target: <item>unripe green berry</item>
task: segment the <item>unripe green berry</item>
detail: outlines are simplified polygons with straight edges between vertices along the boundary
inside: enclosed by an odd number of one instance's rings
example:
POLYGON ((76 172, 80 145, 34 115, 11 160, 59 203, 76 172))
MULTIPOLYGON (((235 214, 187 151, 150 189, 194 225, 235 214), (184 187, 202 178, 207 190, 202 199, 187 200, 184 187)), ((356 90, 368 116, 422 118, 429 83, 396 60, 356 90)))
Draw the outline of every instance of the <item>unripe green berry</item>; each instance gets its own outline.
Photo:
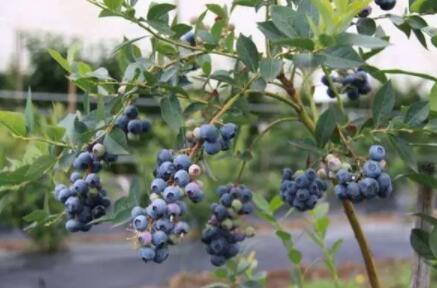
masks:
POLYGON ((225 220, 224 220, 221 224, 223 228, 227 230, 231 230, 233 227, 233 223, 231 219, 227 219, 225 220))
POLYGON ((155 193, 151 193, 149 196, 150 201, 153 201, 160 198, 160 196, 159 195, 155 193))
POLYGON ((341 166, 341 169, 344 169, 349 171, 349 169, 350 171, 352 167, 351 166, 348 162, 343 162, 341 166))
POLYGON ((242 204, 240 200, 236 199, 235 198, 232 202, 232 208, 237 212, 241 210, 242 206, 242 204))
POLYGON ((132 141, 137 141, 141 138, 139 137, 141 136, 133 134, 129 132, 127 135, 127 138, 132 141))
POLYGON ((244 232, 247 237, 251 237, 255 236, 255 230, 252 226, 248 226, 245 230, 245 232, 244 232))
POLYGON ((100 143, 95 143, 92 148, 92 152, 95 157, 99 158, 103 157, 105 153, 105 149, 104 145, 100 143))
POLYGON ((198 127, 193 130, 193 135, 195 138, 195 139, 199 140, 200 138, 200 128, 198 127))

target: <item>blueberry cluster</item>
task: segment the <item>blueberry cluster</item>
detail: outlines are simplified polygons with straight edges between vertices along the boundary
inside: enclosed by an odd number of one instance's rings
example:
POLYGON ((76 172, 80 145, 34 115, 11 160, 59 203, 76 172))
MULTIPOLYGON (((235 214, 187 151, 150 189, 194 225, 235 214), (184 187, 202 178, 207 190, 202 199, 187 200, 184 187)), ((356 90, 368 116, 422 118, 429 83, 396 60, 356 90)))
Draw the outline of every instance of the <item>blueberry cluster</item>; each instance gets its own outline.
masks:
POLYGON ((207 226, 202 233, 202 241, 206 246, 206 251, 211 257, 211 263, 215 266, 223 266, 227 260, 237 255, 240 250, 239 242, 242 242, 246 237, 250 237, 254 235, 254 231, 252 227, 245 228, 245 231, 241 231, 238 219, 240 215, 250 214, 254 209, 254 205, 252 202, 252 191, 247 187, 243 185, 230 185, 218 187, 217 192, 219 199, 218 203, 214 203, 211 207, 212 213, 207 226))
POLYGON ((146 263, 152 261, 156 263, 161 263, 167 259, 169 254, 168 249, 168 245, 174 245, 180 237, 188 233, 190 227, 186 222, 180 221, 181 216, 186 212, 186 204, 183 198, 188 197, 192 202, 196 203, 202 200, 204 196, 200 182, 196 180, 201 173, 201 168, 197 165, 192 163, 191 158, 185 154, 174 155, 173 151, 164 149, 158 153, 157 160, 157 165, 154 171, 155 178, 151 183, 150 188, 152 192, 150 196, 151 203, 146 208, 138 207, 134 207, 131 212, 132 220, 132 227, 134 228, 140 248, 140 256, 146 263))
POLYGON ((142 134, 146 133, 150 130, 151 126, 150 122, 146 120, 142 120, 138 119, 139 112, 136 106, 132 105, 128 105, 125 109, 123 114, 116 118, 115 125, 124 131, 127 135, 129 139, 135 139, 142 134))
POLYGON ((116 160, 116 156, 105 152, 105 148, 103 144, 99 143, 95 143, 86 151, 82 152, 74 159, 73 164, 74 171, 70 176, 70 180, 72 185, 68 187, 62 184, 58 184, 55 188, 55 197, 64 204, 68 220, 65 225, 66 229, 71 232, 76 232, 81 231, 85 232, 90 230, 91 226, 90 222, 105 215, 107 209, 111 204, 106 192, 103 188, 99 177, 97 174, 102 168, 102 162, 112 162, 116 160))
POLYGON ((284 202, 287 202, 291 206, 300 211, 312 210, 316 205, 318 201, 323 195, 323 194, 327 189, 327 184, 319 178, 314 169, 308 169, 305 171, 298 171, 295 173, 289 168, 285 168, 283 171, 282 181, 281 183, 280 194, 284 202))
POLYGON ((221 151, 225 151, 230 149, 232 139, 235 138, 238 129, 236 124, 232 123, 225 123, 222 127, 218 128, 212 124, 204 124, 199 127, 195 128, 193 132, 193 136, 198 140, 203 141, 203 148, 206 153, 210 155, 216 154, 221 151))
MULTIPOLYGON (((340 75, 331 77, 332 83, 340 94, 346 94, 350 100, 357 100, 360 95, 366 95, 371 91, 371 87, 369 83, 367 73, 360 69, 352 72, 345 75, 340 75)), ((330 84, 327 76, 326 75, 322 77, 322 83, 329 88, 327 88, 327 93, 330 98, 335 98, 335 94, 334 89, 330 84)))
POLYGON ((387 173, 383 172, 383 169, 385 165, 385 150, 383 146, 377 145, 372 145, 369 150, 369 160, 364 163, 361 173, 358 177, 350 172, 346 169, 341 169, 337 172, 336 176, 338 184, 335 187, 335 193, 340 200, 349 200, 355 203, 358 203, 364 200, 369 200, 375 198, 375 197, 386 198, 391 194, 393 190, 391 178, 387 173))
POLYGON ((390 10, 394 8, 396 4, 396 0, 375 0, 375 4, 379 6, 381 9, 386 11, 390 10))

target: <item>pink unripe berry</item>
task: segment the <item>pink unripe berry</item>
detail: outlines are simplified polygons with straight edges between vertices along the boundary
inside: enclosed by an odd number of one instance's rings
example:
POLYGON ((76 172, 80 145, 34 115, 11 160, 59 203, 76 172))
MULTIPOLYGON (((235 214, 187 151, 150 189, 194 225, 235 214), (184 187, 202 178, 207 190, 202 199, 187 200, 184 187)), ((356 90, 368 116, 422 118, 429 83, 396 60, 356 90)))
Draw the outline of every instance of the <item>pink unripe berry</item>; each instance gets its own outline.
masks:
POLYGON ((196 164, 192 164, 189 168, 189 175, 192 177, 196 177, 200 176, 202 171, 201 170, 200 166, 196 164))
POLYGON ((144 246, 148 245, 150 244, 152 240, 152 236, 150 232, 146 231, 139 233, 138 238, 139 242, 144 246))

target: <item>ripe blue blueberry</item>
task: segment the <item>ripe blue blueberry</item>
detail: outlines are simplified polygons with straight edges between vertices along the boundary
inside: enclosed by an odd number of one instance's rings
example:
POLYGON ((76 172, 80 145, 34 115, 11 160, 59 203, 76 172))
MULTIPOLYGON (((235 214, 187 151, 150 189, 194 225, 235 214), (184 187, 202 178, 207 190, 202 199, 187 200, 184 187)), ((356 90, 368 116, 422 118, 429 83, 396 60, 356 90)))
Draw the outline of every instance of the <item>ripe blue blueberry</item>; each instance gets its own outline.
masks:
POLYGON ((150 207, 158 217, 163 215, 166 213, 167 209, 167 205, 165 201, 161 199, 157 199, 153 200, 150 207))
POLYGON ((228 212, 225 206, 221 205, 216 205, 213 210, 213 212, 217 220, 220 221, 224 220, 227 216, 228 218, 228 212))
POLYGON ((357 88, 350 88, 349 90, 348 88, 346 95, 347 93, 347 97, 351 100, 355 100, 359 99, 360 94, 357 88))
POLYGON ((164 190, 167 186, 167 182, 160 178, 156 178, 152 181, 151 186, 152 193, 153 192, 159 194, 164 191, 164 190))
POLYGON ((131 211, 131 216, 132 218, 136 218, 136 217, 141 215, 145 215, 145 213, 144 209, 139 206, 135 206, 131 211))
POLYGON ((295 198, 293 202, 293 205, 291 205, 299 211, 305 211, 306 207, 306 206, 305 202, 298 200, 300 199, 295 198))
POLYGON ((173 162, 175 167, 179 170, 181 169, 188 170, 192 163, 191 159, 188 155, 182 154, 180 154, 175 157, 173 162))
POLYGON ((155 257, 156 254, 154 249, 149 247, 143 247, 145 248, 141 248, 139 254, 143 261, 147 263, 147 262, 152 261, 155 257))
POLYGON ((377 194, 379 190, 379 185, 377 181, 375 179, 371 178, 365 178, 361 180, 358 183, 360 190, 361 194, 367 199, 371 199, 375 197, 377 194))
POLYGON ((243 202, 247 202, 252 200, 252 191, 247 187, 243 185, 241 186, 240 187, 240 197, 239 197, 243 202))
POLYGON ((390 10, 394 8, 396 4, 396 0, 375 0, 375 2, 382 10, 386 10, 386 11, 390 10))
POLYGON ((195 182, 189 182, 185 187, 185 191, 187 195, 193 202, 197 202, 203 199, 203 193, 199 185, 195 182))
POLYGON ((78 197, 74 197, 74 196, 68 198, 65 203, 65 207, 68 213, 75 214, 80 212, 82 208, 82 207, 81 203, 78 197))
POLYGON ((163 149, 158 153, 157 158, 158 165, 159 164, 169 161, 169 162, 173 161, 173 151, 168 149, 163 149))
POLYGON ((386 198, 391 194, 393 190, 391 177, 386 173, 382 173, 377 179, 379 186, 378 196, 379 196, 382 198, 386 198))
POLYGON ((135 217, 132 223, 134 228, 135 229, 139 231, 143 231, 147 229, 148 224, 148 220, 147 220, 146 216, 142 215, 139 215, 135 217))
POLYGON ((296 198, 300 201, 305 201, 310 197, 310 193, 308 189, 300 189, 297 191, 296 198))
POLYGON ((175 186, 170 186, 166 188, 165 188, 163 192, 163 196, 164 200, 168 203, 171 203, 177 201, 181 198, 182 194, 181 196, 182 193, 179 187, 175 186))
POLYGON ((363 174, 365 177, 376 178, 382 173, 382 170, 378 162, 371 160, 367 160, 363 167, 363 174))
POLYGON ((58 195, 58 198, 57 198, 60 202, 65 203, 65 202, 69 197, 74 195, 76 194, 72 189, 68 188, 61 189, 58 195))
POLYGON ((168 219, 164 218, 161 218, 155 222, 153 226, 155 230, 159 230, 163 231, 168 234, 171 233, 174 228, 174 224, 168 219))
POLYGON ((134 119, 137 118, 139 113, 137 107, 133 105, 130 105, 126 107, 124 111, 124 115, 130 119, 134 119))
POLYGON ((81 230, 83 224, 82 224, 78 221, 74 219, 71 219, 67 221, 65 225, 66 230, 68 230, 70 232, 77 232, 81 230))
POLYGON ((348 170, 344 169, 341 169, 337 172, 336 176, 336 180, 337 178, 338 183, 342 184, 346 184, 351 181, 352 181, 352 175, 348 170))
POLYGON ((182 210, 179 204, 177 203, 171 203, 167 205, 168 214, 175 216, 179 216, 182 215, 182 210))
POLYGON ((295 182, 297 187, 300 188, 305 188, 311 183, 305 174, 303 174, 296 177, 295 182))
POLYGON ((237 130, 237 125, 236 125, 233 123, 226 123, 221 127, 220 131, 223 138, 223 139, 228 140, 229 140, 235 137, 237 130))
POLYGON ((73 183, 80 179, 81 179, 81 174, 78 172, 77 171, 73 172, 70 176, 70 181, 73 183))
POLYGON ((90 207, 84 206, 78 216, 78 220, 82 223, 85 224, 91 221, 92 221, 92 216, 90 207))
POLYGON ((155 250, 155 256, 153 260, 154 262, 159 264, 163 262, 167 259, 169 255, 169 251, 167 246, 161 246, 155 250))
POLYGON ((282 180, 292 180, 293 176, 293 171, 289 168, 284 168, 283 171, 282 176, 282 180))
POLYGON ((185 222, 181 221, 176 224, 174 229, 174 233, 178 235, 187 234, 189 231, 189 225, 185 222))
POLYGON ((378 161, 384 160, 386 153, 384 147, 380 145, 372 145, 369 150, 369 156, 371 160, 378 161))
POLYGON ((128 123, 127 130, 128 132, 134 134, 134 135, 138 135, 142 133, 143 133, 143 124, 142 120, 136 119, 132 120, 131 119, 128 123))
POLYGON ((173 176, 176 171, 176 169, 172 162, 168 161, 164 162, 158 167, 157 176, 162 179, 167 180, 171 177, 173 176))
POLYGON ((92 216, 95 220, 96 219, 103 217, 106 213, 105 207, 101 205, 97 205, 99 206, 96 206, 91 210, 92 216))
POLYGON ((122 116, 118 116, 115 122, 115 125, 122 130, 126 132, 127 132, 128 127, 129 119, 126 115, 120 115, 122 116))
POLYGON ((199 135, 202 140, 209 142, 217 142, 219 134, 218 130, 214 125, 210 124, 204 124, 200 126, 199 135))
POLYGON ((95 173, 90 173, 92 174, 88 174, 85 180, 86 182, 90 187, 97 188, 101 186, 100 179, 95 173))
POLYGON ((222 138, 220 139, 219 140, 220 146, 222 151, 227 151, 229 150, 231 146, 231 142, 230 140, 226 140, 222 138))
POLYGON ((217 195, 220 197, 224 194, 227 193, 231 192, 230 191, 230 187, 225 185, 220 185, 222 186, 219 186, 216 190, 217 195))
POLYGON ((92 164, 93 160, 91 153, 87 152, 81 152, 73 162, 73 165, 75 169, 80 170, 84 170, 86 169, 92 164))
POLYGON ((206 153, 210 155, 212 155, 216 154, 221 151, 222 147, 220 141, 215 141, 217 142, 204 142, 203 147, 206 153))
POLYGON ((84 194, 88 193, 88 185, 84 180, 80 179, 76 181, 75 181, 73 185, 73 188, 76 193, 80 195, 86 195, 84 194))
POLYGON ((316 171, 313 169, 307 169, 304 174, 310 182, 314 181, 316 179, 317 175, 316 171))
POLYGON ((363 196, 361 195, 361 191, 358 183, 354 182, 351 182, 347 184, 347 195, 350 200, 356 203, 362 201, 363 196))
POLYGON ((226 193, 228 194, 224 194, 220 197, 219 202, 221 204, 226 207, 231 207, 233 199, 234 198, 230 195, 232 194, 226 193))
POLYGON ((222 256, 213 255, 210 260, 212 265, 219 267, 219 266, 223 266, 226 262, 226 258, 222 256))
POLYGON ((340 185, 336 185, 334 189, 336 195, 338 199, 343 200, 347 200, 348 198, 347 191, 347 187, 345 185, 339 184, 340 185))
POLYGON ((162 231, 159 230, 152 233, 152 244, 156 246, 157 247, 159 247, 167 243, 168 239, 168 238, 167 234, 163 231, 162 231))
POLYGON ((372 11, 372 10, 371 6, 369 6, 365 8, 361 11, 360 12, 358 15, 358 17, 362 18, 366 18, 366 17, 370 16, 370 15, 372 11))
POLYGON ((174 178, 174 180, 179 187, 184 187, 189 183, 190 179, 188 172, 185 170, 179 170, 175 173, 174 178))
POLYGON ((243 203, 241 210, 238 212, 241 214, 251 214, 253 212, 254 208, 254 204, 251 202, 245 202, 247 203, 243 203))

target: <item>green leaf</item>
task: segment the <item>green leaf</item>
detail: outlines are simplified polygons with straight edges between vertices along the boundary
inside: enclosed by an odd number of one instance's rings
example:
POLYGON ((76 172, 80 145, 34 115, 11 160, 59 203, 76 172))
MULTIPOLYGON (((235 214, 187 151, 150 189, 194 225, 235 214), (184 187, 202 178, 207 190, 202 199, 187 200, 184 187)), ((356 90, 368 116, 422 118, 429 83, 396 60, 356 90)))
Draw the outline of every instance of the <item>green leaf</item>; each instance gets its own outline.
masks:
POLYGON ((434 258, 433 253, 429 246, 430 234, 426 231, 421 229, 415 228, 416 229, 412 229, 410 236, 410 243, 413 248, 416 252, 417 254, 426 259, 432 259, 434 258))
POLYGON ((272 6, 271 9, 272 20, 277 29, 287 36, 291 38, 297 37, 298 35, 295 22, 297 18, 297 13, 293 9, 289 7, 279 6, 272 6))
POLYGON ((276 59, 272 59, 268 58, 270 59, 262 59, 260 62, 260 69, 261 75, 265 81, 269 81, 273 80, 280 74, 282 67, 283 64, 281 60, 276 59))
POLYGON ((162 97, 160 102, 161 114, 161 115, 163 119, 173 130, 178 131, 182 126, 184 121, 181 107, 179 101, 176 96, 172 94, 173 95, 162 97))
POLYGON ((280 195, 277 195, 270 201, 269 206, 269 210, 273 213, 275 213, 278 209, 282 207, 283 205, 284 204, 280 195))
POLYGON ((256 7, 262 3, 264 1, 262 0, 234 0, 233 3, 233 5, 245 6, 250 7, 256 7))
POLYGON ((167 24, 167 21, 163 21, 163 19, 167 19, 168 17, 168 13, 176 8, 176 6, 172 4, 166 3, 160 3, 162 4, 157 4, 152 6, 149 10, 147 16, 147 20, 151 21, 166 22, 167 24))
POLYGON ((250 70, 254 72, 258 69, 259 63, 259 56, 257 48, 253 41, 248 37, 247 37, 242 34, 241 34, 237 41, 237 53, 241 60, 250 70))
POLYGON ((330 48, 321 53, 324 58, 324 63, 331 68, 336 69, 342 69, 355 68, 360 66, 364 63, 355 50, 351 47, 333 47, 335 48, 330 48))
POLYGON ((45 174, 47 170, 53 167, 57 161, 56 157, 52 155, 45 155, 38 157, 29 167, 29 168, 24 175, 25 179, 28 181, 33 181, 38 179, 45 174))
POLYGON ((379 127, 383 123, 390 118, 392 112, 395 105, 395 101, 396 101, 393 88, 391 82, 389 81, 379 90, 375 97, 373 104, 372 110, 374 126, 379 127))
POLYGON ((425 101, 419 101, 412 104, 407 111, 404 118, 404 123, 405 123, 410 126, 417 126, 421 124, 426 120, 428 119, 430 109, 429 108, 429 102, 425 101))
POLYGON ((263 196, 258 193, 254 193, 253 198, 253 200, 256 206, 262 211, 268 214, 271 214, 270 207, 269 203, 266 200, 263 196))
POLYGON ((283 230, 278 230, 275 232, 278 237, 285 243, 291 240, 292 238, 292 237, 290 233, 283 230))
POLYGON ((118 127, 114 127, 107 135, 106 133, 103 143, 105 147, 105 149, 108 153, 118 155, 124 155, 129 154, 127 150, 128 148, 126 136, 124 132, 119 128, 118 127))
POLYGON ((434 0, 414 0, 416 1, 410 1, 410 3, 412 2, 412 4, 410 4, 410 9, 411 12, 422 13, 433 14, 437 13, 437 2, 434 0))
POLYGON ((330 107, 330 108, 323 112, 318 121, 316 126, 315 135, 317 141, 320 147, 322 147, 326 145, 326 144, 331 138, 336 128, 337 124, 337 116, 338 110, 332 107, 330 107))
POLYGON ((369 36, 375 34, 377 27, 376 23, 373 19, 369 18, 361 18, 357 23, 357 30, 360 34, 369 35, 369 36))
POLYGON ((26 100, 26 104, 24 112, 26 127, 27 132, 30 134, 33 132, 34 128, 34 117, 32 103, 32 95, 31 90, 29 87, 26 100))
POLYGON ((208 10, 220 17, 224 20, 227 19, 227 13, 224 8, 217 4, 207 4, 206 6, 208 10))
POLYGON ((68 63, 67 59, 62 56, 58 51, 49 48, 48 51, 48 52, 53 59, 65 70, 70 73, 71 72, 71 68, 69 63, 68 63))
POLYGON ((264 22, 257 22, 258 28, 264 35, 267 39, 273 41, 273 42, 280 41, 288 39, 287 38, 282 32, 278 30, 272 21, 268 21, 264 22))
POLYGON ((0 111, 0 123, 10 130, 10 132, 16 135, 23 136, 27 135, 26 134, 26 123, 24 115, 20 113, 16 112, 4 111, 0 111))
POLYGON ((437 112, 437 82, 432 88, 429 96, 429 100, 430 110, 434 112, 437 112))
POLYGON ((35 210, 23 217, 23 220, 27 222, 41 222, 45 220, 49 215, 46 210, 35 210))
POLYGON ((417 161, 412 149, 408 143, 407 141, 400 137, 396 136, 389 135, 389 138, 390 142, 395 149, 398 153, 401 158, 409 168, 416 172, 417 172, 417 161))
POLYGON ((418 183, 430 188, 437 189, 437 179, 432 176, 424 174, 414 173, 410 174, 408 174, 408 178, 418 183))
POLYGON ((302 259, 302 255, 301 252, 294 248, 289 250, 288 255, 289 259, 295 264, 299 264, 300 263, 302 259))
POLYGON ((104 0, 105 5, 111 10, 118 10, 121 6, 121 5, 123 2, 123 0, 104 0))
POLYGON ((377 48, 384 48, 390 44, 386 41, 382 39, 375 37, 370 36, 351 33, 343 33, 336 36, 336 44, 340 46, 344 45, 347 46, 358 46, 372 49, 377 48))
POLYGON ((430 215, 423 213, 415 213, 412 215, 419 217, 424 221, 435 227, 437 226, 437 218, 435 218, 430 215))

